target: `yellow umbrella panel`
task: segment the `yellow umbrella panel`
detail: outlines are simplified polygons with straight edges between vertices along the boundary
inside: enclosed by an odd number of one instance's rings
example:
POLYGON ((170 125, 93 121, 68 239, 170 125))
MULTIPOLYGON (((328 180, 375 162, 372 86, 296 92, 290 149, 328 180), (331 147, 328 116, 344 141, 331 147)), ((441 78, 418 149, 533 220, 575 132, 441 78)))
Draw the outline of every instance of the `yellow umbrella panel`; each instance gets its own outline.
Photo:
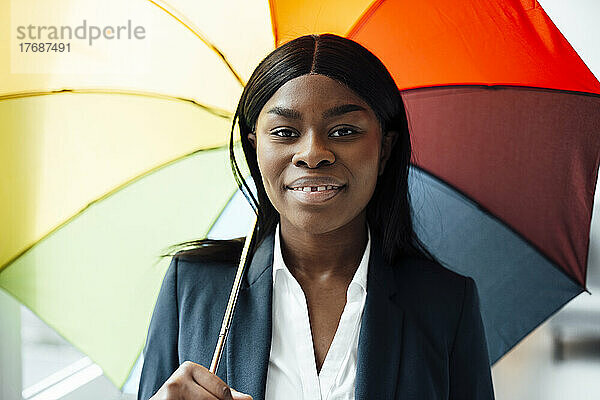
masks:
POLYGON ((268 5, 239 1, 233 17, 229 4, 177 4, 196 18, 192 24, 174 5, 152 1, 131 2, 78 0, 12 1, 0 1, 0 50, 4 62, 0 63, 0 218, 0 285, 101 366, 105 374, 117 386, 122 386, 143 347, 150 316, 168 261, 158 257, 169 245, 205 235, 235 189, 226 149, 233 108, 254 65, 274 47, 268 5), (120 39, 89 40, 95 26, 112 34, 127 25, 144 28, 144 39, 128 38, 124 29, 120 39), (48 40, 69 45, 70 52, 26 52, 21 45, 48 40), (61 34, 80 29, 88 38, 51 39, 52 26, 61 34), (214 21, 222 17, 233 21, 226 35, 220 35, 221 25, 214 21), (219 36, 217 42, 224 50, 213 44, 212 36, 219 36), (244 28, 240 21, 252 22, 244 28))
MULTIPOLYGON (((235 189, 229 168, 228 150, 223 147, 198 151, 144 174, 93 202, 7 263, 0 275, 0 285, 100 365, 108 377, 119 387, 123 384, 143 345, 145 332, 158 290, 168 262, 158 257, 169 245, 205 234, 235 189)), ((24 156, 3 154, 2 169, 11 184, 2 183, 3 243, 15 243, 31 238, 43 216, 48 219, 68 209, 57 210, 39 200, 46 184, 49 198, 59 205, 61 198, 66 202, 77 193, 83 197, 85 184, 78 193, 79 184, 100 183, 98 171, 118 163, 117 156, 123 159, 148 150, 135 142, 114 141, 115 148, 93 154, 82 147, 79 157, 73 152, 68 155, 79 158, 78 163, 67 160, 65 148, 41 147, 29 160, 24 156), (64 176, 74 177, 74 181, 63 181, 64 176), (35 168, 31 159, 37 160, 39 168, 35 168), (29 216, 28 220, 18 220, 22 216, 29 216), (18 168, 19 164, 30 168, 18 168)), ((158 103, 147 109, 164 110, 148 115, 156 130, 162 124, 165 143, 180 136, 175 131, 195 128, 198 135, 212 131, 227 132, 228 120, 205 113, 204 118, 194 121, 165 121, 170 102, 141 99, 141 103, 158 103)), ((0 102, 0 111, 3 122, 11 115, 27 112, 33 103, 50 99, 37 98, 0 102)), ((93 104, 116 97, 104 95, 60 95, 71 98, 61 100, 83 103, 95 97, 93 104)), ((127 130, 112 124, 109 113, 104 115, 103 129, 112 128, 116 137, 127 134, 127 130)), ((3 135, 3 152, 7 148, 5 139, 32 135, 34 130, 27 131, 15 129, 12 135, 3 135)), ((94 133, 101 137, 102 132, 80 126, 81 135, 94 133)), ((86 120, 92 126, 101 122, 89 116, 86 120)), ((204 115, 202 111, 193 111, 196 117, 204 115)), ((68 122, 76 125, 76 117, 68 122)), ((42 137, 34 143, 44 143, 42 137)), ((40 130, 49 129, 45 124, 40 130)))

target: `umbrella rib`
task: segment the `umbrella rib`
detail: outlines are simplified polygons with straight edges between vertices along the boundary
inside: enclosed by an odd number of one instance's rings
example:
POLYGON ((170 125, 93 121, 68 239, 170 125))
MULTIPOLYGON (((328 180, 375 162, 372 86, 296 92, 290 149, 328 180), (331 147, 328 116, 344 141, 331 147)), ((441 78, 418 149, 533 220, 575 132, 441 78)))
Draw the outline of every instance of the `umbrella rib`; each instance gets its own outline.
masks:
POLYGON ((166 2, 161 0, 147 0, 156 6, 172 17, 196 36, 210 49, 218 55, 243 88, 245 87, 245 83, 237 71, 233 67, 222 52, 202 34, 200 30, 180 12, 172 6, 166 2))
POLYGON ((578 282, 576 278, 565 271, 560 263, 556 262, 539 247, 518 230, 488 209, 466 193, 454 185, 443 179, 428 169, 420 165, 411 162, 410 167, 421 171, 425 174, 453 191, 485 215, 499 223, 537 252, 542 257, 552 266, 566 277, 573 283, 584 291, 589 292, 585 283, 578 282))
POLYGON ((269 4, 270 13, 272 29, 274 40, 274 47, 277 48, 279 39, 278 36, 278 26, 276 16, 275 1, 273 0, 269 0, 268 4, 269 4))
POLYGON ((556 93, 556 92, 568 94, 593 97, 594 98, 600 98, 600 93, 581 91, 566 89, 561 89, 537 86, 536 86, 505 84, 495 84, 473 83, 446 83, 448 84, 430 85, 426 85, 410 87, 406 87, 400 90, 401 93, 418 91, 421 90, 451 88, 463 88, 467 89, 471 88, 495 90, 509 89, 526 90, 532 90, 556 93))
POLYGON ((4 264, 0 266, 0 274, 14 262, 38 244, 60 229, 75 219, 87 210, 91 206, 113 195, 122 189, 131 184, 161 169, 177 162, 193 156, 201 152, 227 149, 228 145, 222 145, 213 147, 198 149, 163 163, 150 169, 149 170, 130 179, 92 201, 91 201, 77 212, 63 222, 57 225, 48 232, 21 251, 4 264))
POLYGON ((20 98, 42 96, 52 95, 64 93, 89 94, 108 94, 129 95, 153 98, 190 103, 216 116, 229 120, 232 116, 231 112, 211 106, 203 104, 193 99, 177 96, 168 95, 160 93, 134 90, 98 88, 61 88, 63 89, 17 92, 0 95, 0 101, 5 100, 10 100, 20 98))
POLYGON ((372 2, 372 3, 362 14, 350 28, 345 36, 348 38, 352 38, 357 35, 358 32, 371 17, 375 12, 386 0, 376 0, 372 2))

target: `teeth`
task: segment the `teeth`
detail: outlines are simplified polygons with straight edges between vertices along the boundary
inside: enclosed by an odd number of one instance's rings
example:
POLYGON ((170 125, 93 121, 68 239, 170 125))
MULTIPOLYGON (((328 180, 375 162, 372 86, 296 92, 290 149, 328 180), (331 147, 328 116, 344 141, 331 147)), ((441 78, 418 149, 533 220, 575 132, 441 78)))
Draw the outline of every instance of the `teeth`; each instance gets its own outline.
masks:
POLYGON ((310 187, 309 186, 303 187, 298 187, 292 188, 292 190, 297 191, 311 192, 316 191, 335 190, 339 189, 339 186, 327 185, 322 185, 324 186, 310 187))

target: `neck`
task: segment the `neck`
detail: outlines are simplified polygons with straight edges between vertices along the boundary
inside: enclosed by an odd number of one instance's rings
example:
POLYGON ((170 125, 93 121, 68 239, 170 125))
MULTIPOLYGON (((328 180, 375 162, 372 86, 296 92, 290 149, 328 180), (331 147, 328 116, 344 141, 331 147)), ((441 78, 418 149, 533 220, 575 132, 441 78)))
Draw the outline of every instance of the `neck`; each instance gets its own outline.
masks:
POLYGON ((366 212, 364 211, 353 220, 344 226, 329 232, 316 234, 312 232, 298 228, 284 218, 280 218, 280 240, 283 259, 290 272, 300 281, 324 282, 337 281, 350 282, 363 256, 368 240, 366 212))

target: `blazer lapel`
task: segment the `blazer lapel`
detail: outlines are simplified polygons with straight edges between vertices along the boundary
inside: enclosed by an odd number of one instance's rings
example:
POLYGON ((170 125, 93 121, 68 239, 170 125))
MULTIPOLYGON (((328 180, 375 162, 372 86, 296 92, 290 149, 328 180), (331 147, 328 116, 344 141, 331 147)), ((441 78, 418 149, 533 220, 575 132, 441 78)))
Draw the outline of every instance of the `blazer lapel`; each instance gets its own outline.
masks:
POLYGON ((270 353, 272 316, 271 312, 272 298, 272 272, 274 237, 273 232, 261 244, 257 249, 245 274, 245 278, 242 282, 232 322, 226 343, 227 363, 227 384, 234 389, 250 395, 256 400, 264 399, 268 364, 270 353))
MULTIPOLYGON (((397 290, 395 276, 391 266, 386 263, 382 256, 380 239, 372 234, 372 240, 367 283, 367 295, 362 319, 359 339, 355 394, 355 399, 395 399, 400 361, 404 312, 392 299, 397 290)), ((245 275, 238 298, 235 312, 226 343, 227 371, 227 382, 229 386, 239 391, 252 395, 255 400, 264 399, 272 330, 272 272, 274 237, 272 232, 257 249, 245 275)))
POLYGON ((400 362, 404 312, 392 299, 396 291, 396 280, 392 268, 383 258, 380 239, 373 235, 372 239, 367 282, 367 295, 361 325, 358 347, 358 355, 355 388, 355 399, 392 399, 396 397, 396 391, 400 362))

